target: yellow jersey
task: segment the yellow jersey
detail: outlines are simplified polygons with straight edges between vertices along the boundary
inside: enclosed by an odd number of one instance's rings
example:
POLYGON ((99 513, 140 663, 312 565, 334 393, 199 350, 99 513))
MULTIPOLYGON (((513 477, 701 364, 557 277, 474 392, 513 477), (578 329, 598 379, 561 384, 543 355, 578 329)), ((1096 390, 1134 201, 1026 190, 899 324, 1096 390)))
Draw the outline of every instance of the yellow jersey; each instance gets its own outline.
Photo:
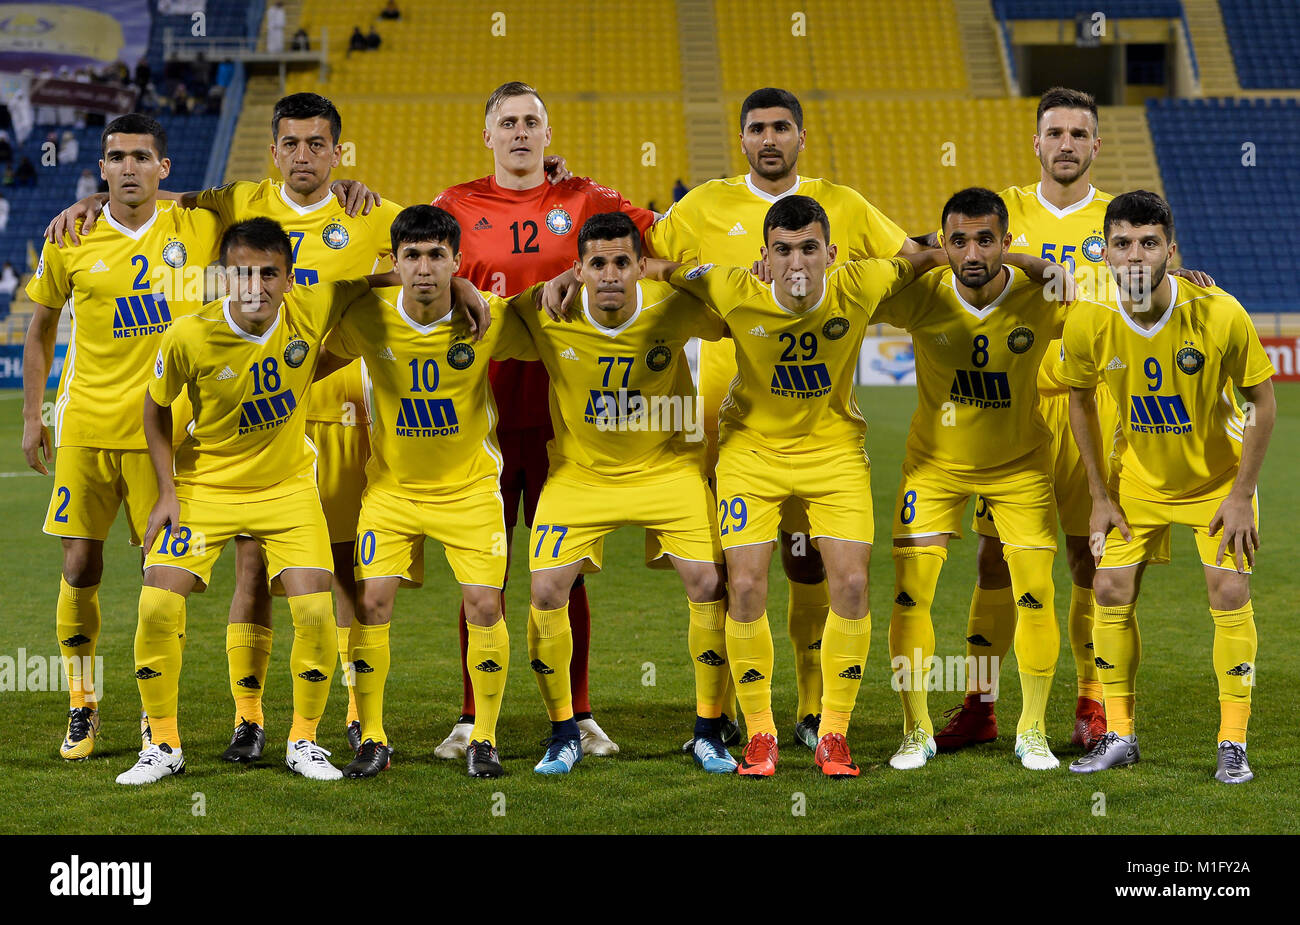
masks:
POLYGON ((738 370, 720 410, 720 443, 781 455, 823 452, 836 449, 863 449, 866 427, 854 394, 855 375, 862 339, 878 305, 913 280, 912 263, 902 258, 887 260, 855 260, 828 270, 822 299, 802 312, 794 312, 778 303, 773 284, 760 282, 747 267, 683 267, 674 272, 670 282, 717 309, 734 337, 738 370))
POLYGON ((482 341, 473 344, 466 323, 451 311, 425 326, 415 321, 405 311, 402 288, 390 288, 372 292, 347 309, 328 348, 342 357, 362 357, 366 366, 371 452, 366 471, 367 484, 402 497, 427 501, 431 494, 447 500, 498 489, 502 463, 495 427, 498 416, 488 376, 489 359, 538 359, 526 328, 505 300, 484 292, 493 319, 482 341))
POLYGON ((585 287, 580 293, 581 312, 572 323, 556 322, 539 309, 542 285, 532 286, 511 300, 532 337, 551 381, 550 412, 555 436, 548 446, 550 473, 581 480, 584 471, 617 478, 623 482, 650 482, 686 470, 700 471, 703 464, 703 433, 695 391, 683 348, 692 337, 715 342, 727 331, 721 317, 693 296, 662 282, 641 279, 635 286, 636 307, 631 317, 614 329, 594 320, 585 287))
POLYGON ((961 477, 994 480, 1011 476, 1027 468, 1047 469, 1047 450, 1052 436, 1038 408, 1037 374, 1051 340, 1060 336, 1066 307, 1045 297, 1043 288, 1014 267, 1005 266, 1008 275, 1001 293, 982 310, 970 304, 957 290, 951 267, 929 273, 882 304, 872 320, 889 322, 912 333, 919 403, 911 422, 905 450, 909 459, 928 462, 961 477))
POLYGON ((68 304, 71 318, 71 338, 59 382, 54 415, 55 445, 106 449, 145 450, 142 409, 151 366, 164 334, 177 317, 197 311, 204 303, 204 268, 215 259, 221 232, 213 215, 181 208, 174 202, 158 201, 152 218, 134 232, 116 222, 108 209, 78 247, 62 248, 46 243, 36 270, 25 291, 34 302, 54 309, 68 304))
POLYGON ((306 438, 304 404, 318 361, 320 344, 349 303, 370 292, 364 279, 291 288, 272 326, 258 337, 235 325, 228 298, 208 304, 198 313, 178 320, 164 337, 156 358, 148 391, 156 403, 169 407, 184 390, 191 400, 194 418, 173 460, 177 495, 196 500, 258 501, 276 498, 315 485, 315 451, 306 438))
MULTIPOLYGON (((401 207, 387 200, 367 214, 349 217, 332 192, 310 206, 300 206, 287 196, 282 180, 265 179, 259 182, 239 181, 198 193, 198 206, 217 212, 225 226, 254 217, 268 217, 278 222, 289 236, 293 247, 294 282, 301 285, 357 278, 389 268, 381 259, 392 253, 390 227, 401 207)), ((360 364, 351 364, 314 384, 306 407, 306 420, 366 424, 360 364)))
POLYGON ((1112 394, 1119 408, 1119 433, 1110 475, 1121 494, 1157 501, 1195 498, 1228 492, 1238 469, 1245 423, 1232 388, 1258 385, 1275 373, 1247 311, 1231 296, 1219 289, 1199 287, 1182 278, 1169 277, 1172 289, 1171 305, 1151 329, 1140 328, 1118 302, 1081 301, 1072 308, 1064 328, 1065 360, 1062 377, 1068 386, 1086 388, 1102 385, 1112 394))

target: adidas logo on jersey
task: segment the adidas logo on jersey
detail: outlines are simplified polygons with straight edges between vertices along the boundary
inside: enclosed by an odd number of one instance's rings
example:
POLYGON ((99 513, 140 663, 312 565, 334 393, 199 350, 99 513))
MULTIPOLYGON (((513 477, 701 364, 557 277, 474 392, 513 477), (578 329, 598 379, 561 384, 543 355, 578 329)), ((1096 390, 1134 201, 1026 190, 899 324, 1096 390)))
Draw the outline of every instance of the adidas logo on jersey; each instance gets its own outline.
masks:
POLYGON ((749 330, 749 334, 758 337, 767 337, 769 336, 762 325, 760 324, 749 330))
POLYGON ((564 359, 577 361, 579 358, 572 346, 564 350, 560 355, 564 359))
POLYGON ((485 216, 478 220, 473 227, 473 230, 480 231, 492 229, 492 225, 485 216))
POLYGON ((223 381, 236 378, 236 374, 231 369, 227 364, 216 377, 217 381, 223 381))
POLYGON ((362 659, 355 659, 353 662, 353 671, 355 674, 368 673, 372 673, 375 669, 362 659))
POLYGON ((1017 602, 1017 606, 1029 609, 1042 609, 1042 604, 1035 599, 1031 594, 1026 593, 1021 596, 1017 602))
POLYGON ((501 666, 491 659, 486 659, 475 666, 475 670, 477 670, 490 673, 500 671, 502 670, 501 666))
POLYGON ((1230 676, 1243 676, 1250 675, 1253 670, 1252 666, 1248 663, 1243 662, 1233 668, 1227 670, 1225 673, 1230 676))
POLYGON ((75 634, 67 639, 61 640, 60 644, 65 647, 72 648, 90 643, 92 639, 82 634, 75 634))
POLYGON ((386 360, 395 361, 396 358, 390 347, 386 346, 378 353, 378 358, 386 360))
POLYGON ((725 659, 718 655, 715 651, 710 649, 697 656, 696 660, 710 667, 719 667, 725 664, 725 659))
POLYGON ((751 668, 744 673, 737 683, 741 684, 750 683, 765 679, 764 675, 756 669, 751 668))
POLYGON ((985 647, 991 647, 993 644, 980 634, 974 634, 966 638, 967 643, 971 645, 985 647))
POLYGON ((237 686, 254 690, 261 690, 261 685, 257 678, 253 675, 249 675, 242 678, 235 682, 237 686))
POLYGON ((328 677, 316 668, 311 668, 303 672, 298 673, 298 677, 309 682, 316 682, 327 681, 328 677))
POLYGON ((147 667, 142 667, 136 671, 135 677, 139 680, 149 680, 161 677, 161 672, 159 672, 147 667))
POLYGON ((747 231, 738 221, 728 232, 728 236, 738 236, 747 234, 747 231))
POLYGON ((1028 246, 1026 237, 1022 232, 1013 242, 1013 246, 1028 246))
POLYGON ((1113 670, 1115 666, 1107 662, 1098 656, 1093 659, 1095 664, 1098 669, 1104 669, 1113 670))
POLYGON ((862 677, 861 665, 853 665, 838 674, 838 676, 847 679, 860 681, 862 677))
POLYGON ((936 345, 942 346, 946 346, 950 343, 945 333, 939 333, 934 336, 933 341, 936 345))
POLYGON ((1108 371, 1126 369, 1126 364, 1116 355, 1105 368, 1108 371))
POLYGON ((539 674, 546 675, 554 674, 555 673, 554 669, 545 664, 541 659, 534 659, 530 662, 530 666, 533 671, 539 674))
POLYGON ((95 265, 90 269, 89 273, 95 273, 108 272, 110 268, 102 259, 97 261, 95 265))
POLYGON ((899 605, 899 606, 910 607, 916 606, 916 602, 904 591, 900 591, 900 592, 895 599, 895 603, 899 605))

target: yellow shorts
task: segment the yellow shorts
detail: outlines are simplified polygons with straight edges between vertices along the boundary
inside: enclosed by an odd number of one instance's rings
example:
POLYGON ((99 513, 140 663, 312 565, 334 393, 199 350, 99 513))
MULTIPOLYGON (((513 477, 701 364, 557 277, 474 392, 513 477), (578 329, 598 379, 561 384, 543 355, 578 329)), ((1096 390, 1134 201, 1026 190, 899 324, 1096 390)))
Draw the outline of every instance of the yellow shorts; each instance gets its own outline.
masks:
POLYGON ((747 449, 723 447, 716 472, 718 491, 718 529, 723 549, 775 541, 778 527, 790 522, 785 515, 801 515, 809 524, 808 533, 813 542, 822 537, 870 544, 875 540, 869 461, 863 449, 849 449, 795 458, 771 456, 747 449))
POLYGON ((317 451, 316 475, 318 489, 328 529, 331 544, 355 542, 357 525, 365 483, 365 467, 370 455, 368 430, 363 426, 346 425, 333 422, 307 421, 306 435, 317 451))
MULTIPOLYGON (((1193 527, 1197 548, 1202 564, 1209 567, 1236 571, 1234 551, 1230 543, 1221 561, 1215 564, 1215 557, 1222 539, 1222 533, 1210 536, 1208 526, 1226 496, 1227 492, 1213 496, 1176 502, 1161 502, 1121 495, 1113 498, 1119 506, 1129 526, 1133 540, 1127 542, 1114 530, 1107 536, 1100 568, 1125 568, 1141 563, 1162 564, 1170 562, 1170 543, 1171 527, 1177 523, 1193 527)), ((1258 530, 1258 496, 1252 499, 1255 516, 1255 525, 1258 530)), ((1252 570, 1243 553, 1243 567, 1248 574, 1252 570)))
POLYGON ((1057 524, 1051 477, 1045 472, 1029 470, 1017 478, 1000 480, 996 483, 958 479, 934 466, 905 459, 896 503, 892 517, 894 539, 951 534, 958 538, 967 499, 976 494, 976 522, 996 517, 1004 544, 1014 547, 1056 549, 1057 524))
POLYGON ((502 496, 499 491, 475 493, 459 499, 418 501, 371 487, 364 493, 359 520, 354 563, 356 580, 398 576, 405 586, 422 586, 424 578, 424 544, 426 535, 443 544, 447 560, 459 584, 502 588, 508 559, 502 496))
POLYGON ((144 567, 171 566, 191 572, 199 579, 198 590, 205 590, 213 567, 225 546, 236 536, 249 536, 259 541, 266 559, 271 589, 281 591, 280 573, 289 568, 314 568, 333 573, 333 561, 318 495, 313 487, 277 498, 249 503, 180 498, 180 524, 174 529, 165 529, 146 555, 144 567))
POLYGON ((105 541, 120 505, 125 505, 131 545, 140 545, 146 531, 149 514, 157 500, 156 476, 147 450, 104 450, 75 446, 58 448, 55 458, 55 486, 43 529, 46 534, 63 537, 105 541))
MULTIPOLYGON (((1088 488, 1086 471, 1068 422, 1068 394, 1046 395, 1040 398, 1040 408, 1052 435, 1050 450, 1053 468, 1054 496, 1061 528, 1067 536, 1088 536, 1091 511, 1091 495, 1088 488)), ((1103 387, 1096 390, 1097 404, 1103 442, 1103 465, 1109 453, 1117 420, 1116 406, 1108 390, 1103 387)), ((972 522, 972 530, 980 535, 999 539, 999 533, 992 517, 980 514, 988 511, 988 505, 977 498, 976 513, 972 522)))
POLYGON ((545 482, 537 508, 530 545, 530 571, 538 571, 561 567, 585 560, 582 572, 598 572, 603 566, 603 538, 618 527, 629 526, 645 528, 645 563, 652 568, 672 568, 666 556, 688 561, 722 563, 724 558, 715 523, 715 497, 702 476, 689 473, 667 477, 664 481, 640 481, 631 484, 592 475, 579 482, 552 476, 545 482))

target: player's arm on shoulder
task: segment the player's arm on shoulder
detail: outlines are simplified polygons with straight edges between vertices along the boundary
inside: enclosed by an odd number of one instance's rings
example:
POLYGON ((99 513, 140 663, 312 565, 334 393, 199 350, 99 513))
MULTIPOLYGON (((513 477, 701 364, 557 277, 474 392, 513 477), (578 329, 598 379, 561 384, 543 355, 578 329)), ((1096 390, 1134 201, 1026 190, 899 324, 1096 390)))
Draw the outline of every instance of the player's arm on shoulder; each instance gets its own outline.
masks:
POLYGON ((698 235, 688 218, 689 207, 683 207, 685 198, 672 206, 653 223, 643 236, 647 256, 671 259, 683 263, 690 263, 698 260, 698 235))
POLYGON ((536 360, 540 358, 529 327, 525 325, 518 312, 504 300, 494 296, 496 308, 501 316, 499 320, 500 329, 492 349, 492 358, 496 360, 512 359, 525 360, 536 360))
POLYGON ((1053 301, 1070 304, 1077 298, 1077 287, 1073 276, 1067 266, 1025 253, 1012 252, 1005 255, 1004 262, 1023 271, 1028 279, 1043 287, 1046 295, 1053 301))
POLYGON ((23 355, 23 422, 22 449, 29 467, 43 475, 49 475, 46 463, 52 459, 53 449, 49 427, 45 423, 44 391, 52 363, 61 309, 37 303, 26 336, 23 355))
POLYGON ((158 499, 149 516, 143 547, 148 550, 158 532, 166 525, 179 526, 179 510, 173 477, 173 426, 171 405, 193 377, 192 360, 186 345, 185 333, 189 330, 193 315, 176 321, 165 333, 154 364, 154 377, 150 380, 143 397, 143 422, 147 448, 157 478, 158 499))
POLYGON ((453 310, 458 313, 468 326, 474 343, 482 340, 493 322, 492 311, 488 297, 468 280, 462 277, 452 277, 451 288, 453 303, 453 310))
POLYGON ((691 336, 710 341, 720 340, 730 335, 729 328, 720 314, 709 304, 687 293, 683 292, 678 294, 685 302, 683 308, 688 313, 689 321, 688 329, 691 336))
POLYGON ((688 293, 710 306, 724 319, 750 287, 759 284, 752 282, 751 269, 740 267, 724 267, 711 264, 692 266, 678 265, 667 274, 666 280, 677 289, 688 293))
POLYGON ((1207 288, 1211 288, 1216 285, 1215 280, 1206 272, 1183 267, 1175 270, 1170 271, 1170 275, 1177 277, 1186 279, 1196 285, 1207 288))

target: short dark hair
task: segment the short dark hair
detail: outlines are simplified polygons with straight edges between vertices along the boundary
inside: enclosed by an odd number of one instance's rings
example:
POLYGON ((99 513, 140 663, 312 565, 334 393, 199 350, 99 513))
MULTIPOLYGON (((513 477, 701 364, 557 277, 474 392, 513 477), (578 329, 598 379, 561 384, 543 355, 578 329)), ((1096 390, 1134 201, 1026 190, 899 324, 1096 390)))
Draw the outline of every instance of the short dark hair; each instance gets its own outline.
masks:
POLYGON ((964 189, 952 195, 944 206, 941 217, 941 228, 946 227, 946 220, 952 213, 971 218, 995 215, 999 221, 1002 233, 1006 233, 1009 227, 1009 215, 1004 202, 998 194, 986 188, 973 187, 964 189))
POLYGON ((584 259, 587 243, 594 240, 607 241, 630 237, 636 257, 640 259, 642 255, 641 234, 637 226, 627 214, 622 212, 608 212, 594 215, 587 219, 580 230, 577 242, 579 260, 584 259))
POLYGON ((1103 225, 1103 233, 1108 241, 1111 225, 1120 222, 1126 222, 1132 226, 1159 225, 1163 228, 1167 241, 1172 242, 1174 238, 1174 220, 1168 203, 1156 193, 1145 190, 1136 190, 1119 195, 1110 202, 1105 213, 1103 225))
POLYGON ((167 156, 167 138, 166 131, 159 121, 146 115, 134 112, 119 117, 108 123, 101 136, 101 158, 106 157, 107 147, 107 138, 112 134, 131 134, 152 136, 160 159, 167 156))
POLYGON ((293 264, 293 249, 289 238, 279 223, 269 218, 259 217, 235 223, 228 227, 222 237, 220 245, 220 261, 223 266, 228 265, 227 261, 229 250, 235 246, 242 246, 253 250, 271 253, 279 253, 284 256, 286 269, 291 269, 293 264))
POLYGON ((459 251, 461 229, 456 219, 444 209, 432 205, 420 204, 404 208, 394 220, 390 228, 391 244, 395 254, 404 243, 445 242, 454 254, 459 251))
POLYGON ((786 108, 791 112, 798 130, 803 130, 803 111, 800 103, 793 93, 784 89, 768 87, 756 90, 750 93, 743 102, 740 113, 740 128, 743 133, 749 112, 754 109, 777 108, 786 108))
POLYGON ((830 228, 829 219, 823 207, 813 198, 801 195, 790 195, 782 198, 772 205, 767 212, 764 221, 763 231, 764 245, 768 240, 770 229, 798 230, 815 222, 821 225, 827 244, 830 244, 830 228))
POLYGON ((1037 108, 1036 119, 1036 127, 1041 124, 1042 117, 1047 110, 1061 108, 1086 110, 1092 114, 1095 131, 1099 125, 1099 117, 1097 103, 1092 95, 1083 91, 1057 86, 1049 89, 1041 97, 1037 108))
POLYGON ((328 99, 318 94, 310 92, 302 92, 284 96, 276 102, 272 116, 273 140, 278 140, 279 123, 284 119, 300 120, 322 117, 328 121, 333 142, 337 144, 341 138, 341 116, 334 104, 328 99))
POLYGON ((488 98, 485 105, 485 120, 491 115, 492 111, 507 99, 520 96, 530 95, 535 96, 545 112, 546 106, 537 90, 530 85, 519 81, 510 81, 497 87, 488 98))

